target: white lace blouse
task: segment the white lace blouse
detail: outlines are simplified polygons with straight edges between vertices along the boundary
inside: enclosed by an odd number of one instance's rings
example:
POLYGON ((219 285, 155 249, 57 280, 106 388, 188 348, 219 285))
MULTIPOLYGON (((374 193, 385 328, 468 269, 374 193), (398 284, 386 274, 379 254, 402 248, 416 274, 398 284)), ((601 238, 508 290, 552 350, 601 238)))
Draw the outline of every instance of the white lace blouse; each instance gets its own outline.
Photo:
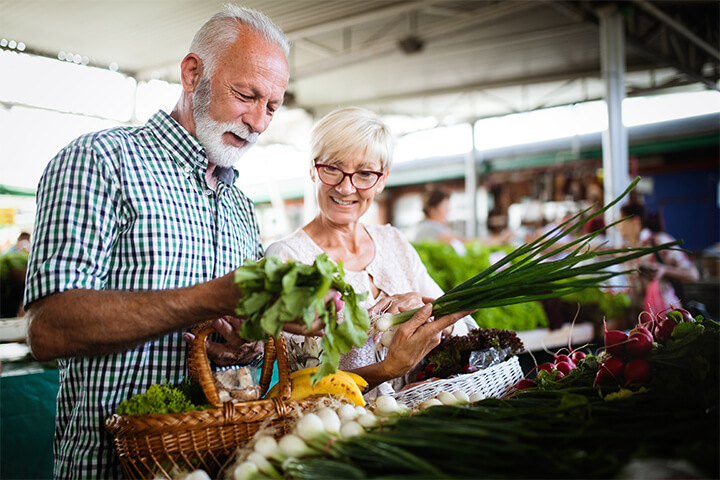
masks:
MULTIPOLYGON (((418 292, 425 296, 435 298, 442 295, 443 291, 429 275, 419 256, 402 232, 391 225, 363 225, 375 244, 375 256, 363 271, 353 271, 345 270, 345 280, 359 293, 368 292, 367 298, 360 303, 362 307, 369 308, 386 296, 411 292, 418 292), (380 292, 377 297, 372 298, 371 280, 380 292)), ((323 251, 301 228, 291 235, 272 244, 266 250, 266 255, 276 255, 285 260, 291 259, 310 265, 323 251)), ((351 370, 374 363, 381 358, 377 356, 376 339, 370 338, 363 347, 354 349, 341 357, 339 369, 344 370, 351 370)), ((461 321, 456 324, 453 335, 465 335, 468 330, 466 325, 461 321)))

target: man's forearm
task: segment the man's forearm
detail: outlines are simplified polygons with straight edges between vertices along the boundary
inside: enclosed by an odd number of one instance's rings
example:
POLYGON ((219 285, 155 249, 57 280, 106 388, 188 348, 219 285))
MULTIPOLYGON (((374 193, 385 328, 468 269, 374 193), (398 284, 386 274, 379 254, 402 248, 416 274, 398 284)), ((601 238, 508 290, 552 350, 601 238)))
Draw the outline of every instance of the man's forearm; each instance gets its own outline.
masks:
POLYGON ((232 273, 210 282, 180 289, 133 292, 116 291, 70 290, 50 295, 31 304, 27 312, 28 322, 28 342, 35 357, 44 361, 59 358, 78 356, 96 356, 116 353, 169 333, 185 329, 204 320, 213 319, 232 313, 240 294, 232 282, 232 273))

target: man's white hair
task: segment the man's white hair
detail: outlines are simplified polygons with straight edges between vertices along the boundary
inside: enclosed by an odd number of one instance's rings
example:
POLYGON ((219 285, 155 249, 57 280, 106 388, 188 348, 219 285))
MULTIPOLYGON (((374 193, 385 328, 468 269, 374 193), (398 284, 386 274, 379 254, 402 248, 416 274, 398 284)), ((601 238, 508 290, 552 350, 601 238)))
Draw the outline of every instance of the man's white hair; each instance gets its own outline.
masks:
POLYGON ((287 59, 290 49, 290 44, 285 34, 271 19, 261 12, 256 10, 231 4, 225 4, 223 10, 212 17, 205 23, 195 35, 190 46, 189 53, 194 53, 198 55, 203 63, 203 74, 211 76, 215 69, 218 57, 235 41, 244 27, 248 27, 260 34, 266 39, 281 48, 287 59))

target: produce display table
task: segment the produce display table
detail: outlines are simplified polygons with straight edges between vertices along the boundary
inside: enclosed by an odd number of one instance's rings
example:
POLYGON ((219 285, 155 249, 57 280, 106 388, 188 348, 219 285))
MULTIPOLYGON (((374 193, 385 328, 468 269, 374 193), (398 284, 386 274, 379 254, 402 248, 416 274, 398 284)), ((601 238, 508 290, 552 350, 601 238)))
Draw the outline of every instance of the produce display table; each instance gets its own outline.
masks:
POLYGON ((0 375, 0 478, 7 480, 14 479, 52 479, 54 426, 56 412, 56 401, 59 385, 58 370, 28 359, 26 355, 16 355, 24 348, 27 353, 27 346, 20 344, 0 344, 0 358, 4 358, 0 375))

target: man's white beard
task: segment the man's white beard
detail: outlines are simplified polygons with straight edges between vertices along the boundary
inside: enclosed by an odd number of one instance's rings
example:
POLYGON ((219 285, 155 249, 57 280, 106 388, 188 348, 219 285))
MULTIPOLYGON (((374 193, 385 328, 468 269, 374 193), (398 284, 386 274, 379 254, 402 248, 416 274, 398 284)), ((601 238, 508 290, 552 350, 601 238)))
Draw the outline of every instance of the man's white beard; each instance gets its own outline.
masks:
POLYGON ((257 141, 258 133, 251 132, 247 125, 230 122, 220 123, 212 119, 209 114, 210 92, 210 81, 203 77, 193 97, 194 117, 197 141, 205 148, 209 161, 223 167, 233 166, 257 141), (223 134, 231 132, 246 141, 245 145, 238 147, 226 144, 223 139, 223 134))

